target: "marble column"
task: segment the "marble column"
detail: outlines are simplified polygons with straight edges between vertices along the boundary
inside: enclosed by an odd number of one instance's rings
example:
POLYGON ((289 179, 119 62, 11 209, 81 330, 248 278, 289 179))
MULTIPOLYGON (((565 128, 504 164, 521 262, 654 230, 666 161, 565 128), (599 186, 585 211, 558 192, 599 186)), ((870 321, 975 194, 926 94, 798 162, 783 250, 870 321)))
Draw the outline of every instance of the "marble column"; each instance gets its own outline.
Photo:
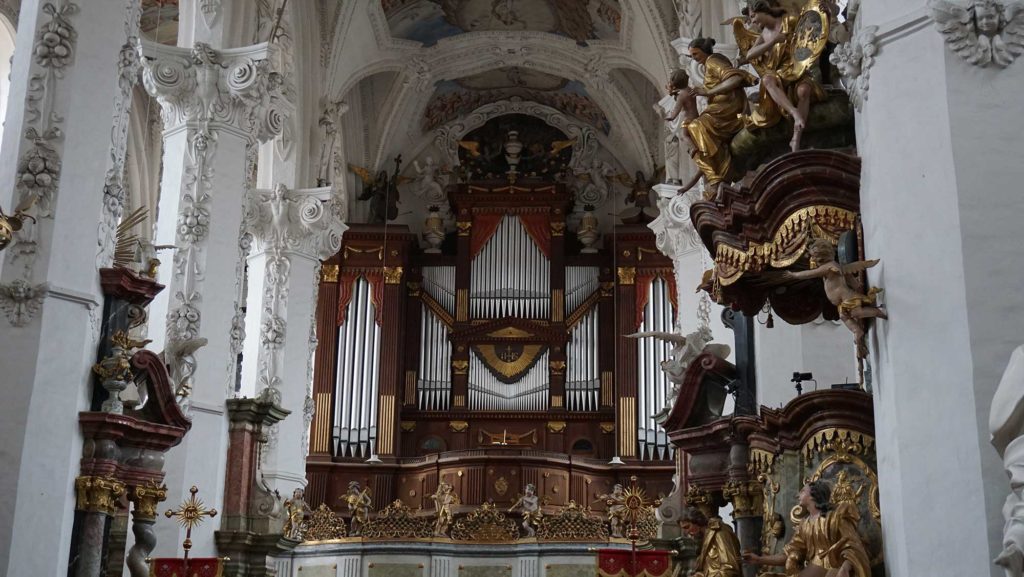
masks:
MULTIPOLYGON (((161 265, 158 278, 168 286, 169 301, 156 299, 150 307, 151 326, 166 313, 166 331, 150 330, 154 348, 163 347, 179 402, 192 415, 192 432, 168 456, 168 496, 173 502, 185 497, 189 486, 197 485, 213 507, 221 509, 228 430, 224 402, 235 390, 237 352, 243 335, 236 270, 239 264, 245 184, 252 165, 247 151, 278 133, 281 125, 280 75, 270 70, 265 45, 217 51, 202 43, 190 49, 143 43, 143 84, 161 105, 164 127, 164 149, 157 243, 176 245, 174 257, 161 265)), ((193 533, 194 556, 213 555, 213 535, 217 522, 201 524, 193 533)), ((172 548, 183 539, 178 530, 159 527, 159 554, 176 555, 172 548)))
MULTIPOLYGON (((1002 507, 1007 493, 1003 465, 989 443, 988 414, 1002 370, 1021 337, 1020 322, 1024 309, 1024 251, 1020 250, 1020 223, 1024 218, 1020 192, 1022 173, 1018 143, 1024 130, 1020 89, 1024 82, 1024 61, 1005 66, 984 57, 998 55, 992 34, 1003 31, 1004 21, 996 19, 995 30, 976 31, 974 19, 942 25, 962 32, 967 40, 947 43, 925 1, 862 0, 856 28, 877 27, 876 53, 857 126, 857 140, 863 168, 861 198, 866 256, 882 260, 868 275, 871 285, 881 287, 890 320, 874 323, 870 338, 881 507, 887 573, 896 577, 915 575, 1003 575, 991 562, 1002 550, 1002 507), (957 503, 957 521, 952 523, 937 501, 957 503), (934 547, 938 541, 958 544, 949 548, 934 547)), ((1009 10, 1009 1, 994 3, 1009 10)))
POLYGON ((0 575, 54 575, 67 573, 75 504, 73 489, 82 442, 77 419, 78 412, 89 408, 90 374, 99 334, 102 297, 97 270, 97 254, 104 245, 97 223, 118 206, 105 205, 107 178, 116 154, 123 159, 124 142, 114 129, 128 113, 122 82, 134 65, 128 39, 137 32, 139 3, 126 0, 29 0, 21 3, 16 49, 10 75, 11 85, 0 159, 0 205, 7 212, 26 201, 35 202, 25 226, 0 256, 0 355, 4 400, 0 407, 0 458, 5 464, 0 474, 0 575))
POLYGON ((345 227, 340 216, 344 201, 332 187, 290 190, 280 184, 273 190, 250 190, 245 218, 245 233, 253 242, 248 260, 249 274, 246 327, 247 337, 243 354, 242 380, 244 388, 254 387, 262 398, 271 399, 292 415, 268 429, 268 441, 263 453, 262 472, 269 486, 284 495, 290 495, 293 489, 305 486, 305 458, 308 446, 308 432, 313 413, 313 402, 311 397, 313 353, 316 345, 314 333, 320 262, 338 252, 345 227))

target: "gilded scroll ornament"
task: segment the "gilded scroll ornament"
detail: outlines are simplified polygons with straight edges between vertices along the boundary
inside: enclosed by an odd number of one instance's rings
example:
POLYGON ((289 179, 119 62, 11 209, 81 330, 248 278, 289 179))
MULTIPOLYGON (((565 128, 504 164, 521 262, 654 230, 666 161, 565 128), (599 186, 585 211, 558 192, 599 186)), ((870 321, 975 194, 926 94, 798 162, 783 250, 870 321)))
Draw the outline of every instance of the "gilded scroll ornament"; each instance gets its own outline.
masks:
POLYGON ((552 433, 561 433, 566 430, 567 424, 565 421, 549 421, 547 424, 547 430, 552 433))
POLYGON ((495 508, 493 503, 486 502, 477 509, 455 523, 451 531, 451 539, 458 541, 507 542, 517 540, 519 535, 514 521, 510 519, 503 513, 495 508))
POLYGON ((308 526, 304 534, 304 542, 309 542, 324 541, 343 538, 347 536, 347 529, 344 521, 339 515, 334 512, 325 504, 321 504, 313 513, 308 523, 308 526))
POLYGON ((539 520, 536 535, 539 540, 552 541, 607 541, 609 537, 608 529, 602 520, 593 516, 588 508, 580 507, 574 500, 570 500, 567 506, 557 514, 543 517, 539 520))
POLYGON ((620 285, 634 285, 636 276, 636 267, 618 267, 617 272, 620 285))
POLYGON ((469 423, 466 421, 449 421, 449 430, 456 433, 461 433, 467 431, 469 427, 469 423))
POLYGON ((743 250, 721 243, 717 245, 715 257, 715 274, 721 286, 728 286, 738 281, 744 274, 761 272, 769 266, 776 268, 786 268, 801 258, 812 239, 821 238, 836 242, 841 234, 856 227, 856 213, 838 207, 826 205, 815 205, 800 209, 787 216, 775 231, 770 242, 762 243, 749 243, 747 249, 743 250))
POLYGON ((465 360, 453 360, 451 364, 454 374, 459 375, 463 375, 468 374, 469 361, 465 360))
POLYGON ((380 510, 375 518, 367 522, 362 528, 361 535, 364 539, 392 539, 415 538, 430 538, 433 534, 433 521, 427 517, 416 517, 408 506, 400 500, 396 500, 391 504, 380 510))

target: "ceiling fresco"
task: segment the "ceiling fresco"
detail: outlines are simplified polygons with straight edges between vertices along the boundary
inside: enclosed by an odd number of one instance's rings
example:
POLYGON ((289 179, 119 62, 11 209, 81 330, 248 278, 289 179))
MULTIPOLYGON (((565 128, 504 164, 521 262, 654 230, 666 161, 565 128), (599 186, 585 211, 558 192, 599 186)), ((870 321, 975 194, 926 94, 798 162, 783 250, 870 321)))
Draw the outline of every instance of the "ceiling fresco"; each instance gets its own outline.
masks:
POLYGON ((602 110, 593 100, 582 83, 540 72, 514 67, 508 67, 488 71, 459 79, 438 82, 424 113, 423 130, 429 131, 489 103, 517 98, 542 104, 585 122, 608 135, 611 129, 610 121, 602 110))
POLYGON ((420 42, 427 46, 432 46, 442 39, 469 32, 482 31, 531 31, 546 32, 568 37, 585 46, 590 40, 614 40, 620 36, 622 10, 618 0, 380 0, 393 37, 420 42))

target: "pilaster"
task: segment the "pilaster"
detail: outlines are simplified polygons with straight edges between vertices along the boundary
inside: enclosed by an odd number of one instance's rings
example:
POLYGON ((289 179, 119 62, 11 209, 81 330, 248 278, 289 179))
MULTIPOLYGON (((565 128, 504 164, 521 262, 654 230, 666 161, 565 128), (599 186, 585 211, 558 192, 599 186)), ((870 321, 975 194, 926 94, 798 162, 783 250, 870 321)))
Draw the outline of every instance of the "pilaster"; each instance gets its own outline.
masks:
MULTIPOLYGON (((266 44, 220 51, 200 42, 188 49, 145 43, 140 47, 145 88, 160 102, 164 126, 164 158, 156 244, 176 245, 174 257, 161 265, 158 277, 170 287, 151 307, 151 331, 155 348, 163 347, 179 403, 191 412, 194 434, 169 456, 168 475, 169 499, 177 499, 194 483, 215 496, 211 506, 221 509, 228 433, 223 400, 234 393, 237 379, 237 357, 245 333, 239 300, 241 255, 245 249, 241 235, 244 196, 255 144, 274 137, 280 130, 286 108, 280 95, 281 75, 270 69, 266 44), (235 272, 235 283, 222 281, 228 271, 235 272), (166 316, 165 331, 155 326, 166 316)), ((193 536, 195 556, 211 555, 215 522, 197 528, 193 536)), ((176 530, 158 526, 160 555, 176 554, 163 548, 181 541, 176 530)))
POLYGON ((321 261, 339 252, 344 227, 339 214, 344 204, 332 187, 290 190, 279 184, 274 190, 249 190, 244 225, 245 234, 251 239, 251 252, 248 261, 249 274, 245 345, 243 356, 242 379, 243 393, 248 395, 258 391, 260 396, 269 398, 294 415, 268 430, 269 439, 262 456, 263 474, 270 487, 286 495, 294 489, 305 485, 305 457, 308 446, 308 432, 314 409, 312 394, 312 362, 316 345, 315 316, 321 261))
POLYGON ((118 59, 138 28, 138 2, 123 0, 78 1, 52 0, 21 3, 17 50, 12 62, 10 96, 0 163, 0 204, 7 210, 27 202, 34 203, 24 227, 0 256, 0 364, 3 368, 4 402, 0 412, 0 453, 7 464, 0 476, 0 488, 7 497, 0 506, 0 573, 11 575, 63 574, 67 572, 75 503, 73 489, 81 447, 77 413, 89 408, 90 367, 95 360, 102 299, 97 271, 97 225, 104 217, 104 188, 112 154, 123 155, 124 143, 111 129, 127 115, 118 59))

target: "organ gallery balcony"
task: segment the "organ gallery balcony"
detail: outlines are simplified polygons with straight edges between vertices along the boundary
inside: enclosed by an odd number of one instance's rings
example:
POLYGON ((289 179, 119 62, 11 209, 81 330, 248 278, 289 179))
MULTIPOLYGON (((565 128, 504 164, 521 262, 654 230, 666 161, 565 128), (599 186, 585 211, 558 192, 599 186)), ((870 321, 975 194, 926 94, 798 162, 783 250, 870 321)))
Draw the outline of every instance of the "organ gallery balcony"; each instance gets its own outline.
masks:
POLYGON ((816 239, 824 239, 837 246, 839 263, 855 262, 862 253, 859 208, 860 158, 836 151, 806 150, 782 156, 765 165, 753 175, 748 184, 724 186, 719 200, 694 202, 690 210, 691 219, 702 241, 714 258, 714 268, 705 272, 700 289, 707 291, 715 301, 752 316, 769 304, 773 312, 790 324, 804 324, 822 315, 829 320, 838 318, 837 308, 826 298, 822 283, 818 279, 792 281, 786 273, 810 269, 809 244, 816 239))

